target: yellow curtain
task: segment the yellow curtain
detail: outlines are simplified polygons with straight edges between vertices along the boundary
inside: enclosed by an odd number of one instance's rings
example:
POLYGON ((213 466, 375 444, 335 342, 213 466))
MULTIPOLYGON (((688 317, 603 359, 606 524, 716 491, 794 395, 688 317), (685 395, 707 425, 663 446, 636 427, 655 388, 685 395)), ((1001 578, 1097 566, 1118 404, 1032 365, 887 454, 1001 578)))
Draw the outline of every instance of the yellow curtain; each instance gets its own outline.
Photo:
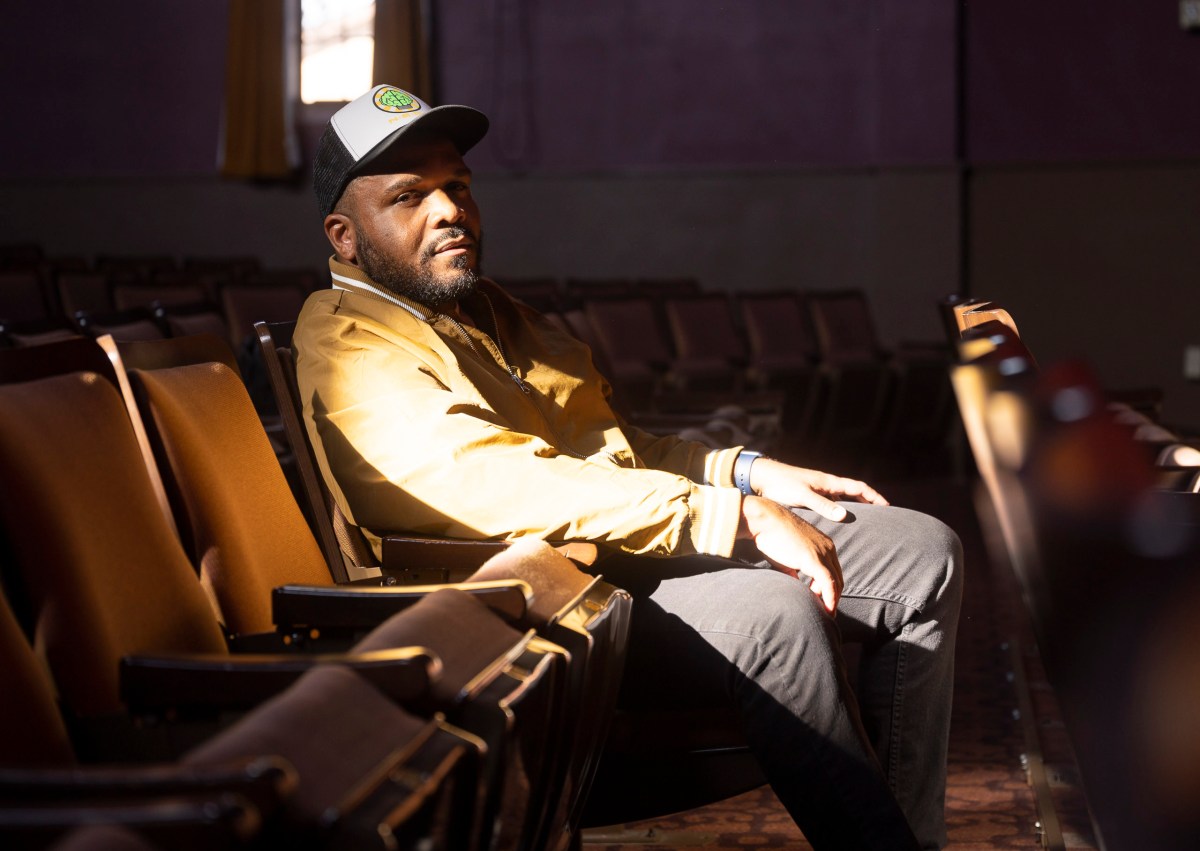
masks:
POLYGON ((288 0, 230 0, 228 52, 226 68, 225 105, 220 170, 223 175, 231 177, 265 179, 290 177, 299 164, 286 67, 288 29, 286 25, 288 0))
POLYGON ((373 85, 390 84, 412 92, 428 102, 434 96, 429 42, 425 34, 425 16, 422 9, 422 0, 376 0, 375 21, 375 42, 373 68, 373 85))

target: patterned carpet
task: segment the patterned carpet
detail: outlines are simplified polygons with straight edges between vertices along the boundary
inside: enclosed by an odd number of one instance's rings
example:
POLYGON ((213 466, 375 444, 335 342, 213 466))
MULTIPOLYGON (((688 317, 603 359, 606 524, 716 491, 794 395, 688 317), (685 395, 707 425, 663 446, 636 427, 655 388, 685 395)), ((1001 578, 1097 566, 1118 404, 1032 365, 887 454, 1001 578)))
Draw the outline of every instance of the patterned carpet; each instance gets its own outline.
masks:
MULTIPOLYGON (((1037 849, 1043 847, 1035 796, 1025 776, 1026 740, 1018 709, 1014 661, 1025 667, 1035 699, 1034 727, 1051 740, 1044 748, 1063 801, 1065 848, 1092 849, 1085 810, 1070 792, 1069 748, 1055 741, 1055 709, 1052 698, 1040 686, 1036 656, 1020 652, 1014 657, 1015 643, 1028 633, 1008 565, 992 566, 987 557, 983 536, 972 507, 971 491, 968 484, 947 479, 890 487, 884 491, 894 503, 918 508, 943 519, 961 535, 967 556, 967 580, 958 641, 955 702, 951 736, 947 798, 947 823, 952 849, 1037 849)), ((584 835, 588 851, 621 851, 641 848, 722 849, 810 848, 768 787, 698 810, 584 835)))

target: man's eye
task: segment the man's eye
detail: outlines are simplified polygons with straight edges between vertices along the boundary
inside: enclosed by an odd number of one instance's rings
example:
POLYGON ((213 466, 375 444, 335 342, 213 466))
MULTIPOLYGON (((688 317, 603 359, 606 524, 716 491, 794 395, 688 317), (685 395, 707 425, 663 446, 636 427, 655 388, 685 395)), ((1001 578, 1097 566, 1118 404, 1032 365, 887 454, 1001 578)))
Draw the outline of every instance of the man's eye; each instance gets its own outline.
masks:
POLYGON ((417 193, 413 192, 406 192, 399 195, 395 198, 394 203, 399 204, 407 204, 413 202, 417 197, 417 193))

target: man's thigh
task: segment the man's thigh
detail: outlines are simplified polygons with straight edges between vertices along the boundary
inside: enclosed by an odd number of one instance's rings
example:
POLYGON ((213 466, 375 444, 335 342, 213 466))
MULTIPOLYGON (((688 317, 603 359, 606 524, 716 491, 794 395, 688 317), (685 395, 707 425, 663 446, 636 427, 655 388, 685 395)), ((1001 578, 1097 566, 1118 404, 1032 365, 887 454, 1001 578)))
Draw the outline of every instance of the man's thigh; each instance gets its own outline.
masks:
POLYGON ((938 519, 899 507, 843 503, 849 512, 845 521, 833 522, 802 508, 796 513, 831 537, 835 544, 846 583, 835 624, 804 581, 772 569, 748 542, 740 542, 734 560, 708 556, 661 558, 612 554, 596 566, 607 580, 631 592, 634 602, 624 699, 635 702, 652 701, 669 705, 724 704, 743 674, 736 658, 781 636, 808 642, 806 664, 842 667, 839 631, 847 640, 870 642, 897 633, 905 621, 927 609, 951 580, 948 572, 958 540, 938 519))
POLYGON ((842 570, 844 583, 838 621, 844 635, 853 640, 884 632, 895 632, 904 618, 928 612, 959 578, 956 574, 961 549, 956 535, 938 519, 909 509, 846 502, 847 518, 841 522, 830 521, 809 510, 797 509, 796 513, 830 537, 834 542, 842 570))
POLYGON ((836 627, 816 596, 800 581, 763 565, 700 555, 667 559, 621 556, 601 563, 599 569, 608 581, 627 589, 634 597, 629 654, 622 701, 627 705, 673 707, 726 706, 737 687, 755 672, 756 665, 777 639, 806 642, 806 664, 837 666, 838 648, 836 627))

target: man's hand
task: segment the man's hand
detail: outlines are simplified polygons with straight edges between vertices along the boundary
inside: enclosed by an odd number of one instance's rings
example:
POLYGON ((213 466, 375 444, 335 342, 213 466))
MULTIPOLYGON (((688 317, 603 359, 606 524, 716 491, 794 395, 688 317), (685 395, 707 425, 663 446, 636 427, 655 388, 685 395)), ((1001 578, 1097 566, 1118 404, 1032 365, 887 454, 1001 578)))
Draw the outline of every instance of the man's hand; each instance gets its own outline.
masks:
POLYGON ((834 500, 843 500, 881 505, 889 505, 885 498, 864 482, 804 468, 795 467, 763 456, 755 460, 750 470, 750 486, 755 493, 781 505, 810 509, 833 521, 842 521, 847 511, 834 500))
POLYGON ((758 496, 745 496, 742 505, 742 519, 737 537, 751 539, 775 569, 797 578, 806 577, 812 591, 820 597, 826 609, 831 613, 835 612, 843 585, 841 570, 833 542, 827 536, 783 506, 758 496))

